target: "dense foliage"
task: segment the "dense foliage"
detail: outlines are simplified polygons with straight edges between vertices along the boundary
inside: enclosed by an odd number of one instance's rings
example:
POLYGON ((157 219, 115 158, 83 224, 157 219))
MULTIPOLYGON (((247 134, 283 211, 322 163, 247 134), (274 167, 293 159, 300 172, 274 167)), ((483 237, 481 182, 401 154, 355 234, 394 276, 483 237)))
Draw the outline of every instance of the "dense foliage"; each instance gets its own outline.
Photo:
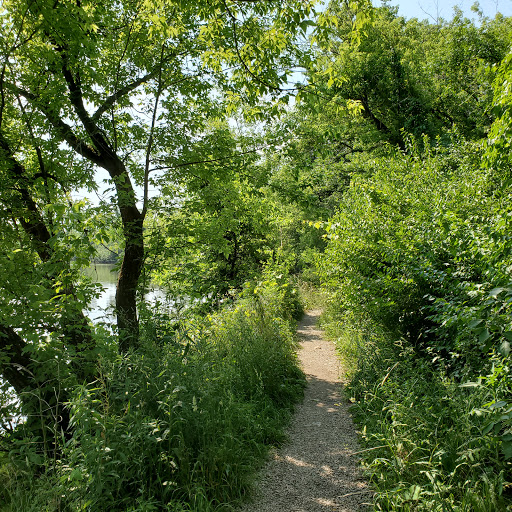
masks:
POLYGON ((305 384, 295 361, 293 327, 302 310, 293 274, 325 290, 328 302, 323 321, 350 369, 349 391, 362 435, 362 458, 375 489, 377 510, 500 511, 512 507, 511 280, 512 259, 510 174, 512 19, 501 16, 470 21, 457 9, 450 21, 405 20, 387 2, 373 10, 367 1, 334 1, 316 15, 310 2, 181 1, 3 0, 0 12, 0 423, 0 512, 40 510, 218 510, 245 499, 269 445, 283 441, 283 427, 305 384), (119 271, 113 324, 92 324, 87 315, 88 303, 102 291, 83 271, 94 260, 116 262, 119 271), (166 304, 146 304, 143 289, 157 282, 169 295, 166 304), (290 85, 297 65, 306 73, 304 83, 290 85), (101 196, 98 201, 78 200, 84 189, 101 196))
MULTIPOLYGON (((452 21, 433 26, 397 18, 388 10, 377 16, 376 28, 387 19, 389 37, 411 37, 397 60, 405 86, 394 89, 404 96, 388 105, 393 77, 387 77, 382 87, 363 79, 355 83, 372 89, 368 99, 373 123, 393 144, 386 153, 375 154, 364 161, 364 172, 352 176, 335 212, 326 224, 327 249, 319 261, 319 272, 332 300, 324 322, 353 368, 350 390, 365 447, 363 458, 378 492, 375 503, 378 510, 445 510, 482 511, 507 510, 511 506, 512 454, 512 410, 510 370, 510 343, 512 339, 511 292, 510 184, 507 155, 510 58, 506 53, 510 39, 508 19, 483 20, 477 27, 457 13, 452 21), (414 103, 419 107, 402 117, 395 107, 414 103), (426 35, 430 32, 440 36, 439 46, 426 35), (483 51, 490 40, 498 54, 483 51), (443 74, 442 88, 437 89, 439 72, 443 74), (478 95, 469 93, 471 88, 481 91, 478 95)), ((343 96, 359 100, 369 116, 365 98, 347 80, 334 87, 343 96)), ((373 66, 388 51, 397 52, 396 44, 375 47, 366 54, 373 66)), ((364 37, 355 54, 367 52, 364 37)), ((388 61, 385 70, 394 70, 388 61)))
POLYGON ((262 282, 247 287, 236 308, 201 319, 183 320, 178 328, 163 315, 144 321, 143 347, 137 352, 122 357, 112 346, 104 346, 95 381, 75 388, 69 402, 74 435, 55 459, 43 459, 39 447, 44 440, 36 438, 28 423, 2 438, 2 448, 9 447, 10 457, 0 473, 0 510, 146 510, 214 510, 220 504, 234 501, 244 496, 250 487, 254 470, 258 468, 269 445, 284 441, 283 426, 294 404, 302 394, 304 379, 296 364, 292 318, 301 308, 287 283, 275 279, 277 269, 268 269, 262 282))
MULTIPOLYGON (((87 305, 99 292, 98 287, 83 277, 81 271, 97 255, 96 247, 108 247, 120 256, 115 305, 115 343, 122 354, 138 349, 141 339, 137 303, 146 267, 147 220, 155 216, 159 201, 150 196, 150 187, 162 193, 162 204, 179 202, 186 194, 196 168, 213 182, 235 182, 218 167, 205 169, 203 161, 240 150, 230 140, 215 139, 208 127, 225 121, 230 111, 255 117, 278 111, 291 66, 300 63, 301 53, 293 42, 308 28, 311 2, 220 2, 86 1, 3 1, 0 14, 0 213, 2 272, 0 279, 0 368, 4 392, 16 394, 23 411, 30 418, 45 403, 38 427, 42 438, 74 435, 68 406, 74 386, 95 380, 102 347, 86 313, 87 305), (104 193, 105 199, 97 206, 74 198, 82 189, 104 193)), ((209 232, 209 251, 215 251, 215 239, 226 240, 234 230, 223 226, 209 232)), ((239 254, 235 242, 220 247, 220 254, 238 262, 239 254)), ((208 212, 208 197, 201 197, 200 214, 208 212)), ((166 257, 181 258, 183 254, 167 252, 166 257)), ((235 262, 227 272, 238 273, 235 262)), ((244 279, 237 277, 236 284, 240 288, 244 279)), ((187 296, 187 286, 178 292, 187 296)), ((177 228, 171 236, 180 237, 177 228)), ((230 279, 221 273, 218 279, 230 279)))
POLYGON ((452 145, 424 150, 377 161, 371 177, 353 181, 342 202, 340 211, 330 225, 324 273, 339 314, 362 326, 363 345, 353 349, 360 352, 352 386, 352 394, 358 401, 357 413, 365 424, 369 446, 376 448, 368 459, 377 480, 387 480, 384 486, 388 493, 393 488, 398 497, 382 495, 378 503, 385 510, 408 504, 411 509, 437 510, 443 502, 453 500, 463 510, 504 510, 504 485, 508 480, 511 468, 511 441, 509 360, 511 328, 510 247, 509 203, 495 196, 491 179, 492 170, 480 168, 482 149, 457 138, 452 145), (487 504, 477 499, 485 495, 487 504))
MULTIPOLYGON (((234 136, 227 126, 229 115, 261 120, 280 112, 288 94, 282 89, 304 53, 296 44, 311 24, 312 2, 290 0, 286 2, 94 1, 2 1, 0 8, 0 282, 0 328, 2 504, 13 510, 36 509, 161 509, 173 501, 198 510, 194 500, 204 500, 204 510, 216 501, 233 499, 246 488, 244 473, 201 460, 200 449, 215 455, 213 429, 225 430, 223 440, 246 450, 248 459, 237 457, 243 467, 261 449, 261 442, 277 436, 280 418, 298 392, 293 378, 301 380, 292 355, 289 328, 277 325, 268 309, 257 315, 261 322, 254 325, 241 313, 235 313, 227 331, 190 336, 203 349, 184 355, 180 343, 167 342, 183 331, 177 311, 153 310, 144 302, 142 290, 151 278, 164 283, 174 298, 217 305, 241 292, 245 282, 260 275, 268 253, 267 232, 256 200, 260 187, 251 156, 243 157, 248 142, 234 136), (102 290, 82 272, 93 259, 115 258, 119 268, 113 325, 92 325, 86 307, 102 290), (203 381, 224 385, 226 411, 236 403, 221 427, 210 398, 211 423, 199 419, 171 420, 165 416, 180 400, 171 390, 190 385, 190 400, 202 400, 201 390, 218 399, 203 381), (156 466, 126 466, 124 477, 117 466, 130 458, 145 440, 140 460, 151 459, 156 466), (166 454, 151 425, 165 424, 173 440, 167 448, 184 452, 166 454), (228 368, 238 365, 261 376, 242 381, 250 387, 235 391, 236 371, 228 368), (264 389, 260 377, 267 383, 274 378, 290 401, 264 389), (149 381, 153 400, 131 404, 149 381), (257 366, 269 361, 268 351, 284 360, 268 367, 272 375, 257 366), (101 196, 99 201, 78 200, 85 190, 101 196), (173 476, 175 458, 183 464, 179 483, 173 476), (217 477, 234 491, 215 491, 217 477), (204 499, 191 490, 201 484, 204 475, 204 499), (270 351, 270 340, 281 340, 280 347, 270 351), (191 436, 184 444, 178 441, 181 431, 191 436), (240 418, 232 430, 227 426, 235 416, 240 418), (156 467, 170 478, 160 481, 156 467), (251 349, 251 340, 266 348, 251 349)), ((272 282, 281 287, 286 269, 272 282)), ((193 329, 209 330, 206 320, 193 329)))

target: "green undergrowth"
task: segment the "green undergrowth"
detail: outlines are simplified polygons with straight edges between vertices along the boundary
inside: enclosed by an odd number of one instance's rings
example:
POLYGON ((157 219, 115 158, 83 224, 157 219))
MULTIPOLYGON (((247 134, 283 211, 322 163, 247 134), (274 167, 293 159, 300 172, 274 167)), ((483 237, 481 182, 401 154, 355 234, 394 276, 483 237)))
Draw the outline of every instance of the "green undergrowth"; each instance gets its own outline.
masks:
POLYGON ((510 462, 504 459, 501 440, 491 428, 498 418, 483 413, 482 404, 493 402, 491 389, 480 386, 465 386, 447 378, 444 373, 415 352, 411 344, 368 325, 360 319, 357 323, 349 317, 341 318, 328 312, 323 319, 323 327, 335 341, 349 371, 350 382, 346 390, 349 399, 353 402, 352 413, 358 425, 362 447, 360 454, 367 475, 376 493, 375 510, 392 511, 487 512, 512 510, 512 486, 510 482, 510 462))
POLYGON ((28 442, 14 446, 0 473, 0 508, 1 512, 56 511, 203 511, 228 510, 245 498, 250 491, 255 472, 265 459, 269 447, 285 441, 284 429, 295 403, 301 398, 305 381, 296 361, 293 316, 298 316, 301 308, 294 291, 280 275, 274 279, 268 274, 260 283, 248 286, 240 300, 228 310, 200 319, 182 320, 178 329, 169 321, 168 329, 162 316, 145 321, 146 339, 142 351, 122 356, 109 352, 102 353, 97 381, 76 389, 70 405, 75 436, 63 446, 61 458, 39 464, 28 442))
POLYGON ((512 387, 511 382, 512 292, 511 188, 500 170, 482 164, 485 155, 482 144, 465 140, 455 130, 448 140, 411 140, 406 151, 373 161, 373 173, 353 179, 340 204, 340 210, 327 227, 328 244, 320 265, 323 286, 331 295, 329 311, 324 322, 330 335, 337 340, 346 363, 351 369, 349 391, 365 445, 362 454, 370 478, 376 489, 376 510, 471 512, 498 512, 512 509, 512 387))

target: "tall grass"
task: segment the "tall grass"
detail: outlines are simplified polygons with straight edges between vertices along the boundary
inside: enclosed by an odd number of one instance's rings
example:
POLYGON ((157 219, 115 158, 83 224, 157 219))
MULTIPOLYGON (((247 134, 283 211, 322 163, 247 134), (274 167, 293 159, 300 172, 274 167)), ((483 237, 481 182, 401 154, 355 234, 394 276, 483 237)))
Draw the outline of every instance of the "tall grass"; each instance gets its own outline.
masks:
POLYGON ((481 404, 490 401, 489 391, 482 387, 465 387, 447 378, 443 372, 418 355, 410 344, 360 320, 356 324, 347 317, 342 320, 333 313, 324 317, 324 325, 343 353, 348 355, 345 362, 352 365, 350 369, 351 380, 347 389, 348 397, 354 403, 352 411, 359 426, 363 448, 360 454, 370 480, 376 491, 375 510, 391 511, 488 512, 512 510, 512 493, 510 463, 504 460, 499 441, 488 429, 488 418, 479 414, 481 404))
MULTIPOLYGON (((24 460, 19 449, 10 463, 10 474, 1 475, 2 512, 85 510, 96 511, 202 511, 229 510, 249 493, 255 471, 262 463, 270 445, 284 441, 283 430, 295 404, 303 394, 304 378, 297 365, 292 322, 279 315, 291 305, 290 292, 282 281, 271 287, 267 278, 267 283, 251 288, 235 307, 207 318, 182 321, 179 329, 170 320, 168 329, 160 316, 158 327, 146 319, 146 338, 143 350, 122 357, 111 351, 102 353, 97 381, 77 389, 70 404, 75 435, 63 448, 62 458, 50 466, 39 468, 40 476, 35 477, 29 459, 24 460), (281 298, 290 299, 284 310, 281 298)), ((300 307, 294 304, 295 315, 300 307)))

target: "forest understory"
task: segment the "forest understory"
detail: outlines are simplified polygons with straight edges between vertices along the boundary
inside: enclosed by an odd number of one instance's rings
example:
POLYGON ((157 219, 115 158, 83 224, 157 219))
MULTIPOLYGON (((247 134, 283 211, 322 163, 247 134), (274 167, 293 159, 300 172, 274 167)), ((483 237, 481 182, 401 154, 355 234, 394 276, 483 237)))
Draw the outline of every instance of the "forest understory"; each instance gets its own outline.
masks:
POLYGON ((372 492, 374 511, 495 512, 512 511, 512 383, 510 359, 512 336, 512 157, 512 18, 498 14, 491 19, 475 4, 471 19, 457 8, 450 19, 405 19, 387 2, 333 0, 323 7, 312 1, 21 0, 0 1, 0 512, 231 511, 255 499, 255 481, 271 450, 283 445, 294 409, 303 397, 306 379, 298 363, 296 328, 305 308, 322 307, 321 326, 337 347, 346 375, 345 393, 359 432, 361 465, 372 492), (92 322, 88 306, 103 290, 85 271, 93 261, 115 262, 119 275, 110 319, 92 322), (160 286, 166 298, 150 304, 143 296, 150 283, 160 286))

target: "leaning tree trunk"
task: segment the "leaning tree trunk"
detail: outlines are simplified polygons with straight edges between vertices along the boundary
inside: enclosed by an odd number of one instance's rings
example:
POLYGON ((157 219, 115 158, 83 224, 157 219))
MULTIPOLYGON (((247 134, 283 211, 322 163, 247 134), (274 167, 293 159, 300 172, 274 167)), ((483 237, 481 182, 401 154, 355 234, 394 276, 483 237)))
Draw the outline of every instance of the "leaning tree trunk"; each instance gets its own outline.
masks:
MULTIPOLYGON (((23 415, 26 416, 26 426, 36 432, 41 440, 40 450, 53 458, 60 452, 61 438, 70 439, 72 432, 70 425, 70 412, 67 404, 70 398, 69 391, 60 380, 59 374, 52 371, 52 366, 45 362, 39 361, 37 347, 26 342, 21 333, 21 329, 15 329, 5 317, 0 322, 0 375, 15 391, 20 400, 23 415)), ((58 262, 60 270, 69 271, 69 264, 60 261, 51 244, 52 234, 33 195, 34 180, 25 167, 16 157, 3 132, 0 128, 0 147, 4 184, 8 184, 9 196, 9 211, 14 222, 19 223, 41 261, 51 267, 58 262)), ((95 377, 96 369, 95 339, 89 323, 76 296, 74 287, 71 283, 62 294, 55 293, 54 300, 58 302, 63 301, 59 321, 54 323, 62 335, 67 354, 63 359, 79 383, 92 381, 95 377)), ((55 285, 56 281, 51 269, 47 268, 46 278, 55 285)), ((43 163, 39 162, 43 171, 43 163)))
POLYGON ((137 312, 137 292, 139 280, 142 270, 144 258, 144 249, 143 228, 144 216, 138 209, 136 205, 136 196, 126 167, 119 158, 115 157, 112 161, 106 164, 105 167, 115 183, 117 195, 117 202, 122 220, 125 249, 116 289, 116 312, 119 337, 119 350, 122 354, 130 349, 136 349, 139 345, 139 322, 137 312))

